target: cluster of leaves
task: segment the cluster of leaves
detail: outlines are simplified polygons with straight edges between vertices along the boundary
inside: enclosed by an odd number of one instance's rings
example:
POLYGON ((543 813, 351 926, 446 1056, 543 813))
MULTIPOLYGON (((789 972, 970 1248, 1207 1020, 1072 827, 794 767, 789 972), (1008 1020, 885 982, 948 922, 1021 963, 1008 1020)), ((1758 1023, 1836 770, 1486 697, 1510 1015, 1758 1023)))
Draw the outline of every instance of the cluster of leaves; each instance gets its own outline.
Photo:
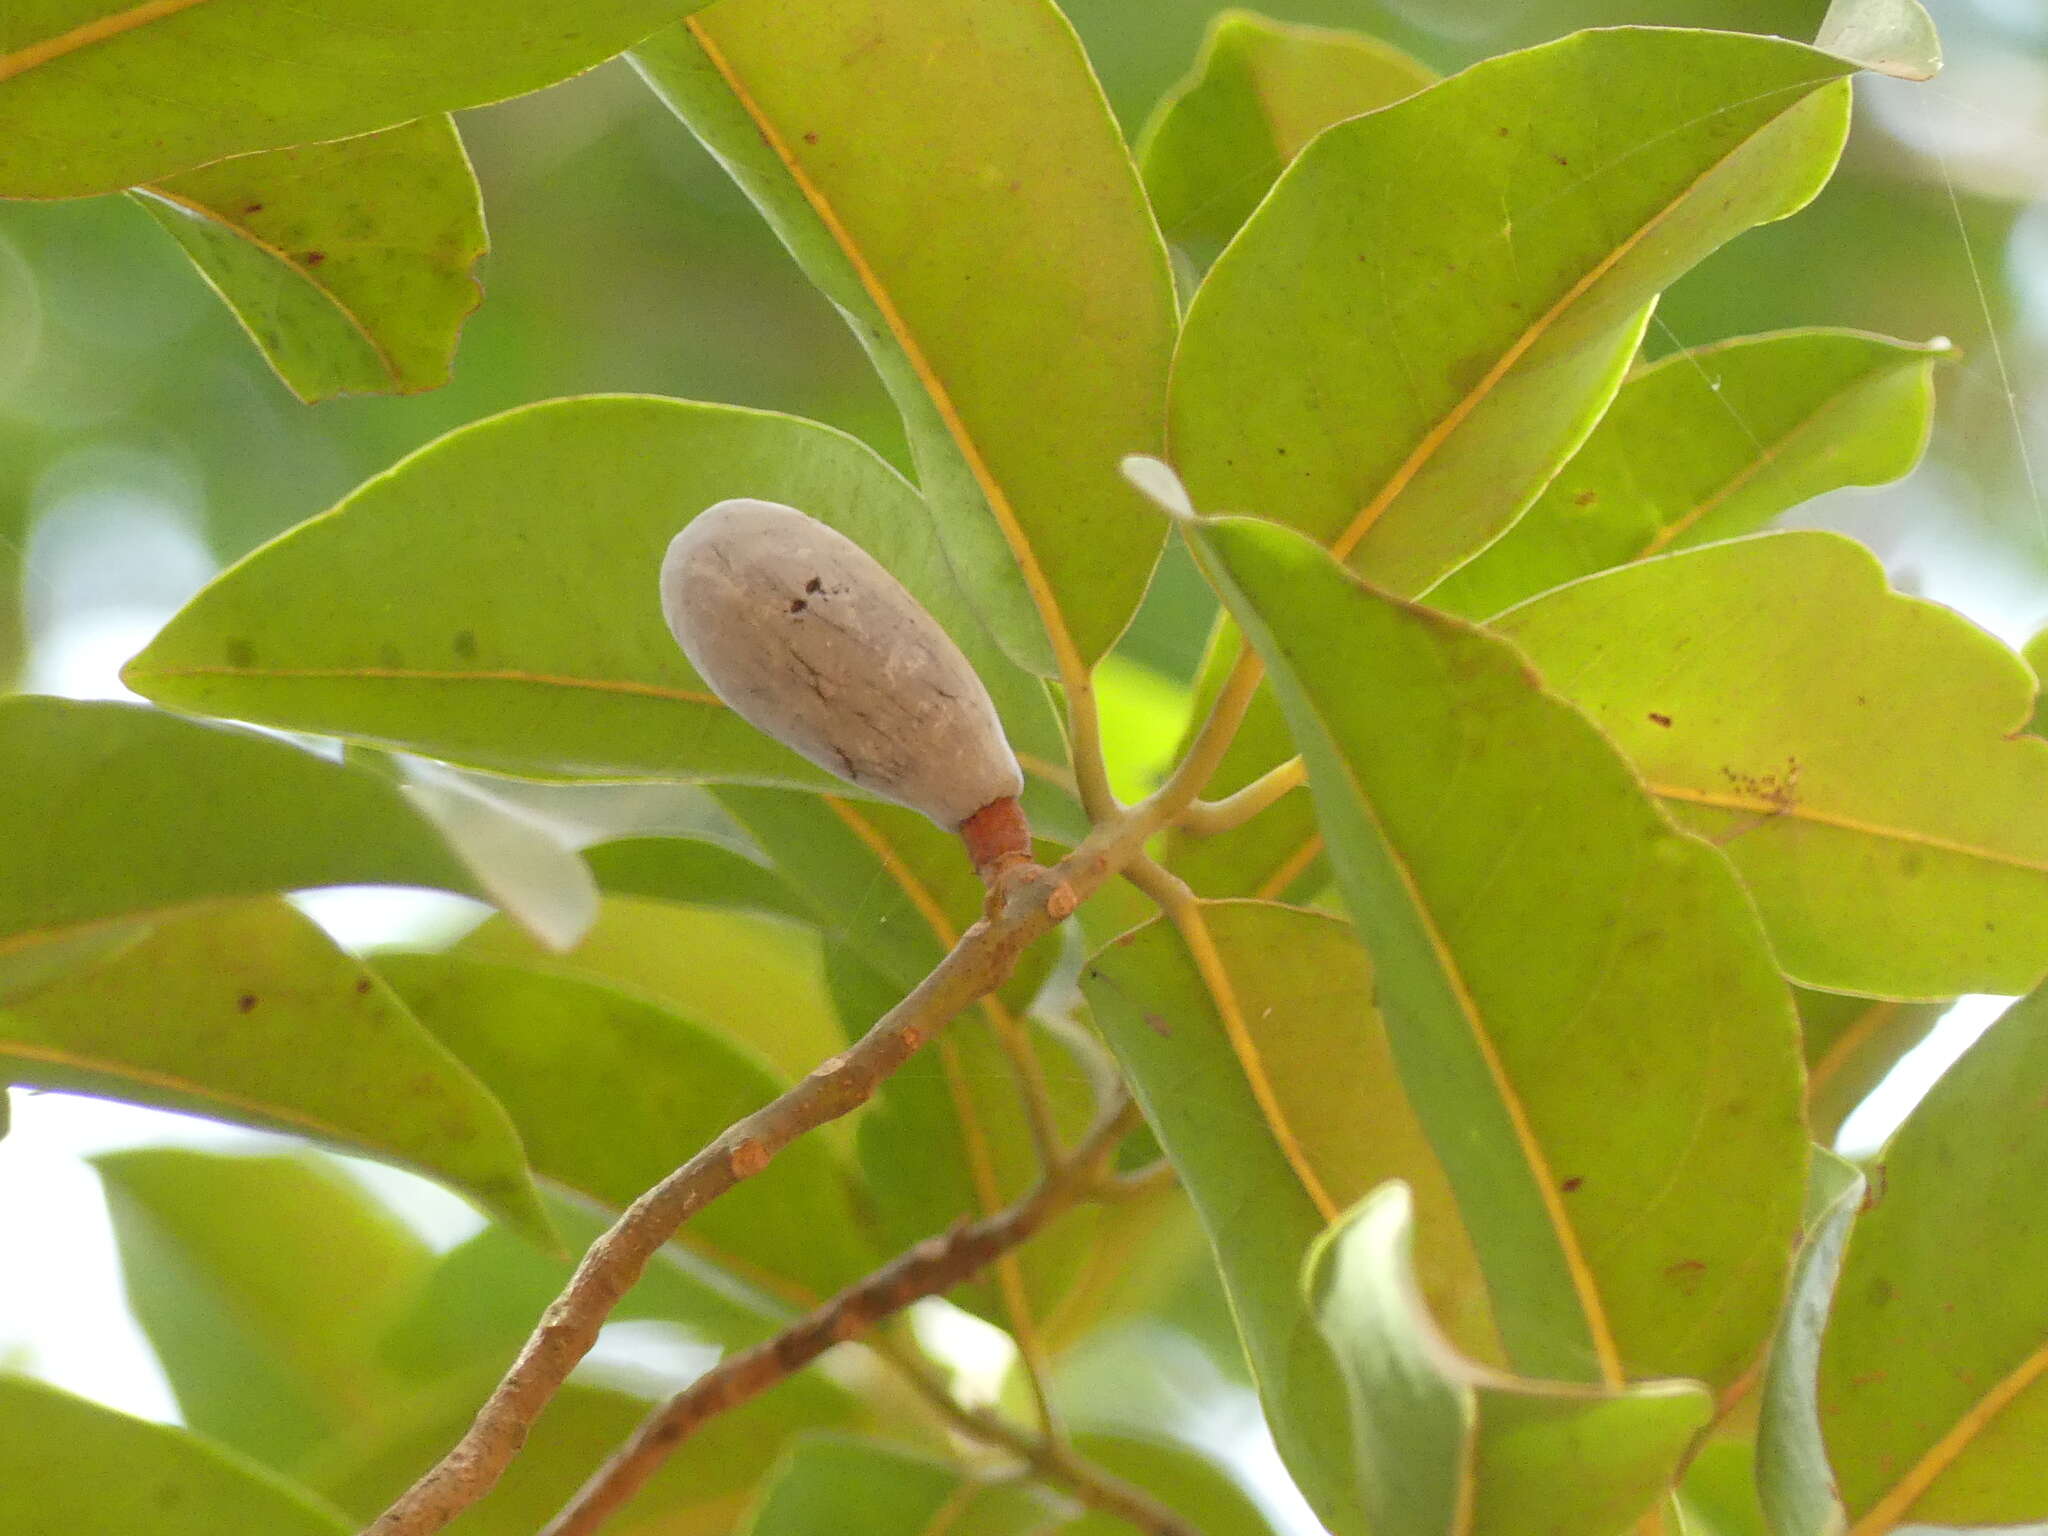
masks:
MULTIPOLYGON (((979 912, 981 891, 949 836, 834 783, 724 710, 664 633, 652 590, 662 545, 696 509, 741 494, 804 507, 874 553, 926 603, 981 669, 1020 756, 1047 858, 1083 836, 1105 768, 1161 762, 1114 654, 1170 533, 1119 461, 1168 503, 1225 610, 1202 682, 1166 730, 1251 702, 1199 818, 1160 840, 1167 912, 1113 887, 1081 909, 1082 942, 1039 950, 852 1122, 812 1137, 692 1222, 622 1315, 677 1323, 712 1349, 749 1344, 908 1244, 1018 1197, 1121 1077, 1180 1183, 1070 1214, 953 1299, 1009 1331, 1086 1449, 1211 1534, 1267 1531, 1254 1507, 1135 1383, 1170 1325, 1252 1380, 1293 1477, 1337 1536, 1664 1530, 1734 1536, 2008 1523, 2048 1515, 2048 1305, 2030 1282, 2042 1218, 2010 1197, 2048 1176, 2048 1000, 2018 1004, 1915 1112, 1873 1181, 1814 1147, 1958 993, 2029 991, 2048 969, 2048 762, 2026 664, 1952 613, 1892 592, 1869 554, 1835 534, 1757 532, 1806 497, 1903 475, 1921 449, 1941 346, 1823 330, 1743 338, 1640 364, 1658 293, 1726 241, 1811 199, 1840 154, 1856 70, 1931 71, 1932 33, 1908 0, 1838 5, 1818 44, 1704 31, 1592 31, 1442 80, 1371 39, 1226 15, 1132 160, 1051 0, 731 0, 497 5, 202 5, 55 4, 0 31, 0 196, 133 192, 165 223, 300 395, 424 387, 445 375, 482 241, 476 190, 448 112, 554 81, 620 51, 734 176, 860 337, 905 418, 916 484, 851 437, 787 416, 649 397, 552 400, 458 430, 232 568, 177 616, 125 674, 158 707, 0 700, 0 1069, 12 1083, 104 1093, 287 1131, 413 1168, 470 1197, 494 1224, 436 1257, 322 1162, 152 1151, 103 1159, 131 1289, 190 1429, 144 1425, 18 1378, 0 1378, 0 1476, 50 1529, 337 1531, 374 1513, 451 1439, 565 1273, 561 1247, 843 1043, 929 971, 979 912), (445 953, 346 954, 280 893, 363 882, 432 887, 503 909, 445 953), (477 774, 674 784, 666 836, 603 839, 579 856, 485 789, 477 774), (349 743, 341 758, 197 714, 349 743)), ((1107 1528, 984 1468, 867 1357, 714 1422, 621 1518, 643 1532, 1107 1528)), ((644 1383, 578 1380, 465 1530, 530 1530, 637 1416, 644 1383)))

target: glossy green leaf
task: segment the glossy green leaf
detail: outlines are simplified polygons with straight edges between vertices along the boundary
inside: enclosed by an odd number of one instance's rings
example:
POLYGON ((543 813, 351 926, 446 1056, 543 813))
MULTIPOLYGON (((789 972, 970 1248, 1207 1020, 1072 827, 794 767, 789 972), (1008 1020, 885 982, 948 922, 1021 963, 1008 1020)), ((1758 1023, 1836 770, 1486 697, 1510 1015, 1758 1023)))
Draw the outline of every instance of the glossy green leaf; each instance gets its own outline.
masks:
MULTIPOLYGON (((851 1426, 860 1413, 855 1398, 814 1371, 779 1384, 776 1390, 714 1418, 682 1445, 605 1529, 635 1536, 729 1536, 752 1501, 754 1485, 768 1473, 791 1438, 807 1430, 851 1426)), ((640 1394, 577 1380, 558 1392, 495 1488, 448 1528, 456 1536, 534 1536, 655 1405, 640 1394)), ((409 1416, 363 1426, 355 1443, 339 1446, 318 1481, 321 1491, 363 1522, 377 1515, 460 1436, 497 1377, 493 1371, 422 1395, 409 1416)))
POLYGON ((1795 989, 1808 1075, 1808 1118, 1811 1135, 1820 1145, 1831 1145, 1846 1118, 1907 1052, 1922 1041, 1948 1008, 1947 1003, 1912 1003, 1795 989))
POLYGON ((150 1148, 101 1155, 94 1160, 106 1189, 131 1310, 149 1337, 188 1427, 279 1468, 301 1469, 325 1441, 363 1419, 390 1412, 405 1392, 402 1380, 378 1361, 376 1344, 428 1271, 430 1254, 416 1236, 329 1161, 300 1155, 232 1156, 181 1148, 150 1148))
MULTIPOLYGON (((1088 1461, 1144 1489, 1203 1536, 1273 1536, 1274 1528, 1236 1480, 1208 1455, 1186 1443, 1139 1434, 1096 1430, 1074 1434, 1074 1447, 1088 1461)), ((1061 1536, 1127 1536, 1130 1526, 1116 1517, 1090 1510, 1077 1520, 1060 1526, 1061 1536)))
POLYGON ((1858 1167, 1824 1150, 1817 1150, 1811 1167, 1804 1238, 1794 1265, 1790 1292, 1775 1334, 1764 1379, 1756 1457, 1757 1492, 1772 1536, 1839 1536, 1845 1528, 1823 1442, 1815 1378, 1844 1246, 1867 1189, 1858 1167))
POLYGON ((22 1533, 62 1532, 66 1536, 216 1536, 224 1530, 260 1531, 269 1536, 345 1536, 354 1528, 338 1511, 251 1461, 178 1428, 136 1419, 24 1377, 0 1374, 0 1485, 8 1489, 0 1528, 22 1533))
POLYGON ((123 672, 137 691, 175 706, 398 747, 475 766, 541 776, 737 780, 844 788, 724 708, 691 669, 660 616, 656 578, 667 542, 692 516, 720 499, 749 495, 791 504, 840 529, 886 565, 946 626, 991 686, 1018 752, 1034 762, 1033 747, 1064 757, 1040 686, 1002 661, 967 608, 916 493, 872 452, 845 434, 784 415, 647 397, 584 397, 521 408, 448 434, 365 485, 333 509, 262 547, 203 590, 123 672))
POLYGON ((1200 922, 1226 985, 1206 982, 1185 940, 1162 921, 1117 940, 1091 958, 1082 982, 1094 1013, 1203 1220, 1281 1453, 1321 1518, 1341 1533, 1367 1527, 1352 1478, 1341 1381, 1295 1283, 1310 1246, 1329 1221, 1385 1178, 1413 1178, 1425 1192, 1427 1286, 1446 1315, 1458 1314, 1459 1334, 1492 1352, 1476 1268, 1446 1182, 1398 1085, 1385 1032, 1373 1008, 1374 984, 1365 953, 1346 924, 1322 915, 1258 902, 1204 903, 1200 922))
POLYGON ((1058 1526, 1057 1507, 1026 1483, 989 1480, 959 1467, 882 1443, 835 1436, 814 1436, 798 1441, 772 1476, 760 1504, 739 1531, 739 1536, 905 1536, 909 1533, 969 1532, 982 1536, 1024 1536, 1058 1526))
POLYGON ((508 923, 492 918, 460 942, 460 953, 588 976, 662 1001, 685 1017, 714 1022, 719 1030, 765 1057, 781 1076, 794 1081, 847 1043, 825 981, 819 936, 815 930, 756 913, 632 898, 606 900, 590 933, 566 954, 550 955, 508 923))
POLYGON ((1803 530, 1714 545, 1588 578, 1503 615, 1494 625, 1623 749, 1673 818, 1723 847, 1754 895, 1785 973, 1806 985, 1909 1000, 2028 990, 2048 967, 2048 743, 2022 734, 2034 698, 2028 669, 2000 643, 1947 608, 1891 592, 1873 555, 1838 534, 1803 530))
POLYGON ((1676 1536, 1770 1536, 1755 1484, 1755 1448, 1747 1439, 1715 1438, 1706 1444, 1689 1460, 1676 1502, 1679 1523, 1676 1536))
MULTIPOLYGON (((566 1289, 576 1262, 566 1254, 546 1254, 502 1224, 493 1224, 441 1255, 415 1289, 408 1306, 395 1318, 376 1347, 377 1358, 416 1386, 457 1378, 467 1382, 481 1371, 501 1370, 512 1361, 548 1304, 566 1289)), ((737 1288, 732 1280, 673 1242, 661 1249, 610 1315, 610 1322, 672 1322, 706 1345, 735 1348, 758 1342, 794 1315, 791 1309, 737 1288)), ((550 1217, 578 1258, 617 1215, 572 1195, 558 1194, 547 1199, 550 1217)))
POLYGON ((487 246, 480 195, 452 119, 437 114, 380 133, 240 157, 169 178, 137 192, 138 200, 190 256, 295 394, 309 402, 347 393, 408 393, 435 388, 448 381, 459 328, 482 296, 472 272, 487 246))
POLYGON ((1507 534, 1428 593, 1431 607, 1482 618, 1579 577, 1663 552, 1756 532, 1783 510, 1841 486, 1883 484, 1905 475, 1921 457, 1932 418, 1934 365, 1953 352, 1945 343, 1909 344, 1856 332, 1815 330, 1740 339, 1672 354, 1633 373, 1583 447, 1507 534))
POLYGON ((1115 642, 1136 609, 1162 545, 1161 528, 1114 469, 1121 455, 1158 445, 1177 312, 1166 255, 1116 126, 1072 29, 1051 0, 730 0, 634 50, 634 63, 753 199, 815 284, 844 312, 904 415, 920 478, 956 569, 973 573, 979 610, 1017 661, 1072 683, 1115 642))
POLYGON ((515 0, 484 13, 455 0, 328 0, 282 8, 262 0, 129 0, 49 0, 0 21, 0 197, 72 197, 119 190, 234 155, 368 133, 420 117, 522 94, 586 70, 697 7, 693 0, 515 0))
POLYGON ((434 887, 489 900, 490 894, 395 786, 373 774, 322 759, 275 739, 126 705, 19 696, 0 701, 0 779, 10 790, 0 801, 0 954, 91 925, 218 898, 339 884, 380 883, 434 887))
POLYGON ((1394 1057, 1421 1121, 1445 1166, 1484 1269, 1507 1357, 1523 1375, 1613 1385, 1640 1375, 1689 1375, 1723 1386, 1742 1370, 1775 1310, 1795 1221, 1805 1146, 1794 1013, 1746 894, 1715 850, 1670 828, 1623 760, 1585 718, 1543 687, 1509 646, 1480 630, 1374 592, 1295 532, 1236 518, 1187 525, 1207 570, 1260 654, 1304 756, 1333 866, 1374 964, 1394 1057))
POLYGON ((1622 1536, 1661 1499, 1693 1437, 1712 1415, 1713 1397, 1697 1382, 1667 1381, 1604 1389, 1515 1377, 1465 1360, 1435 1331, 1411 1269, 1412 1200, 1398 1182, 1374 1192, 1316 1244, 1303 1281, 1348 1384, 1360 1488, 1377 1536, 1622 1536))
POLYGON ((586 850, 587 864, 605 892, 614 895, 763 913, 807 923, 813 921, 813 908, 781 876, 761 862, 719 844, 690 838, 653 836, 619 839, 586 850))
POLYGON ((1759 36, 1612 28, 1486 61, 1395 106, 1337 125, 1303 152, 1216 265, 1190 309, 1172 380, 1170 449, 1199 506, 1285 520, 1397 594, 1421 592, 1500 534, 1582 442, 1619 385, 1657 292, 1736 233, 1799 209, 1828 178, 1847 126, 1849 64, 1806 47, 1759 36))
POLYGON ((1435 72, 1396 48, 1358 33, 1280 21, 1234 9, 1213 18, 1192 72, 1161 101, 1140 138, 1139 157, 1146 188, 1165 235, 1206 262, 1233 236, 1285 168, 1311 139, 1335 122, 1388 105, 1435 82, 1435 72))
POLYGON ((2041 1110, 2041 1084, 2048 1079, 2048 992, 2038 992, 2011 1007, 1933 1087, 1883 1152, 1869 1207, 1851 1230, 1819 1359, 1818 1416, 1851 1536, 1877 1536, 1907 1522, 1951 1527, 2037 1522, 2048 1509, 2048 1470, 2039 1452, 2048 1430, 2048 1302, 2036 1281, 2048 1252, 2048 1214, 2020 1192, 2037 1190, 2048 1176, 2048 1119, 2041 1110))
MULTIPOLYGON (((518 1127, 535 1171, 610 1208, 623 1208, 740 1118, 768 1103, 787 1086, 768 1064, 716 1031, 637 996, 587 980, 452 954, 385 954, 375 964, 419 1018, 499 1096, 518 1127)), ((822 1141, 805 1137, 787 1149, 759 1178, 750 1179, 694 1217, 678 1238, 685 1247, 779 1300, 798 1306, 813 1305, 874 1267, 875 1257, 860 1237, 844 1171, 822 1141)))
POLYGON ((317 926, 281 900, 206 905, 167 917, 85 969, 0 1007, 0 1061, 13 1082, 99 1094, 297 1134, 410 1168, 446 1184, 543 1243, 552 1243, 514 1126, 490 1091, 353 958, 340 951, 317 926))

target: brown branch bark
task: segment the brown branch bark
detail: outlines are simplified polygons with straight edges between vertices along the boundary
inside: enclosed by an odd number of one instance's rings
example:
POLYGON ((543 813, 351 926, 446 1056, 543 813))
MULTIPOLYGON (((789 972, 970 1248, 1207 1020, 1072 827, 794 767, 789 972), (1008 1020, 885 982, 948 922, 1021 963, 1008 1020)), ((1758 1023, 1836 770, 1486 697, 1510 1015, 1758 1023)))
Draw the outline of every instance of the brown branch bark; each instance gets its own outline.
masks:
POLYGON ((639 1199, 590 1248, 462 1439, 363 1532, 363 1536, 423 1536, 439 1530, 490 1490, 522 1446, 529 1428, 594 1342, 603 1323, 654 1254, 694 1213, 742 1180, 757 1174, 793 1139, 860 1106, 939 1029, 1006 979, 1023 949, 1071 914, 1076 904, 1138 851, 1144 840, 1177 809, 1156 798, 1097 828, 1073 853, 1049 870, 1030 865, 1014 870, 990 900, 992 914, 977 922, 938 966, 854 1045, 824 1063, 770 1104, 742 1119, 639 1199))
MULTIPOLYGON (((1053 1169, 1027 1197, 991 1217, 960 1225, 909 1250, 764 1343, 728 1357, 645 1419, 624 1446, 600 1468, 540 1536, 589 1536, 631 1499, 675 1449, 706 1422, 761 1393, 842 1342, 858 1337, 917 1300, 949 1290, 1020 1245, 1091 1188, 1116 1145, 1139 1121, 1135 1106, 1127 1099, 1103 1117, 1071 1157, 1053 1169)), ((993 1415, 980 1415, 962 1407, 951 1417, 1014 1452, 1048 1480, 1158 1536, 1195 1536, 1189 1527, 1138 1490, 1086 1464, 1053 1439, 1031 1436, 993 1415)))

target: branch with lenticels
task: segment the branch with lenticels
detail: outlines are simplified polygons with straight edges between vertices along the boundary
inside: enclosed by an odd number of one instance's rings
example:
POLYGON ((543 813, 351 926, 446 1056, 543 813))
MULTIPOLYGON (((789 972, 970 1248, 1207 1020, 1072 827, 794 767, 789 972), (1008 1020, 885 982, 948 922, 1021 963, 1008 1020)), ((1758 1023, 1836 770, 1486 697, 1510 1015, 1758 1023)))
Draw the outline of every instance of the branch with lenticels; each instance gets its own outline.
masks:
MULTIPOLYGON (((651 1414, 540 1535, 589 1536, 631 1499, 677 1447, 710 1419, 756 1396, 840 1343, 859 1337, 911 1303, 957 1285, 1032 1237, 1048 1220, 1091 1192, 1116 1146, 1141 1120, 1128 1097, 1109 1110, 1078 1147, 1025 1198, 991 1217, 962 1225, 912 1248, 767 1341, 728 1357, 651 1414)), ((1120 1517, 1153 1536, 1194 1536, 1187 1525, 1143 1492, 1077 1459, 1056 1441, 1030 1435, 998 1417, 951 1405, 948 1413, 966 1432, 1009 1449, 1045 1480, 1066 1488, 1084 1503, 1120 1517)))

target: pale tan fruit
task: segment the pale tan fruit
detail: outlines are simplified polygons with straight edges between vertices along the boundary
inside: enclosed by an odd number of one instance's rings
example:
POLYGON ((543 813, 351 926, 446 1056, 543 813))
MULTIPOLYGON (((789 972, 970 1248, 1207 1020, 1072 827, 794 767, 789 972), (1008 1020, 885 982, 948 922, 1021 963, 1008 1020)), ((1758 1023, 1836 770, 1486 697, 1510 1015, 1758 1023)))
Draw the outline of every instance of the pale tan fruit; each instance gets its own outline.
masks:
POLYGON ((722 701, 752 724, 826 770, 887 799, 918 810, 951 832, 994 803, 1019 796, 1023 778, 985 687, 943 628, 883 566, 838 531, 788 506, 739 498, 718 503, 700 514, 671 542, 661 571, 662 605, 669 627, 692 664, 722 701))

